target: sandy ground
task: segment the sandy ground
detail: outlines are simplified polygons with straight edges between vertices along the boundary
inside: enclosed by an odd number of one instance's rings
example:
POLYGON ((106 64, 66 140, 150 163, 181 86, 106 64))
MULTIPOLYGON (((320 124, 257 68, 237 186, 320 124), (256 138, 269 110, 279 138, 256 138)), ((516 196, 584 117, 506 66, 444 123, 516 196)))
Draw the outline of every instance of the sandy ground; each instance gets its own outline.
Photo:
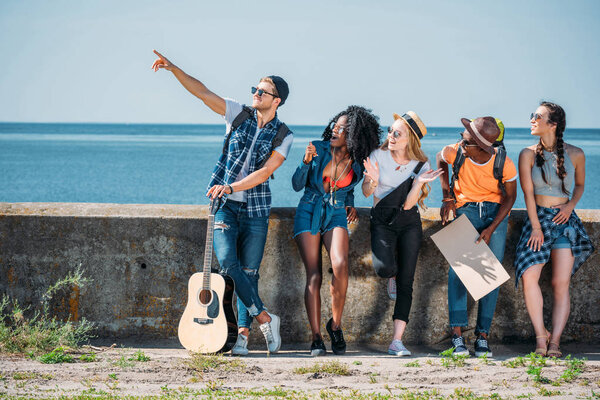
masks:
POLYGON ((252 350, 249 356, 239 358, 225 357, 226 361, 241 361, 242 365, 229 371, 227 366, 199 373, 185 365, 191 358, 190 354, 172 343, 154 343, 141 347, 131 342, 124 347, 96 347, 96 361, 58 364, 46 364, 20 356, 0 355, 0 397, 13 396, 49 397, 106 394, 121 396, 163 395, 202 392, 207 397, 208 390, 237 392, 236 398, 252 398, 243 390, 281 388, 280 392, 300 393, 304 396, 333 398, 346 396, 357 399, 373 393, 378 393, 401 397, 411 393, 424 392, 446 396, 456 393, 457 388, 465 393, 469 390, 479 396, 496 394, 503 398, 542 397, 553 394, 555 398, 600 398, 600 346, 565 345, 563 352, 578 358, 587 358, 581 374, 568 383, 558 379, 567 367, 549 361, 542 371, 542 376, 560 384, 536 383, 526 371, 526 367, 509 368, 505 363, 532 350, 530 345, 492 346, 496 356, 488 361, 472 357, 461 367, 442 365, 443 358, 437 354, 445 347, 408 346, 413 352, 413 357, 398 357, 386 355, 384 346, 350 346, 346 356, 329 355, 317 359, 310 357, 305 344, 285 347, 279 354, 270 356, 263 350, 252 350), (347 365, 350 375, 341 376, 326 372, 298 373, 297 367, 309 367, 318 362, 338 361, 347 365), (151 360, 144 362, 127 360, 139 349, 151 360))

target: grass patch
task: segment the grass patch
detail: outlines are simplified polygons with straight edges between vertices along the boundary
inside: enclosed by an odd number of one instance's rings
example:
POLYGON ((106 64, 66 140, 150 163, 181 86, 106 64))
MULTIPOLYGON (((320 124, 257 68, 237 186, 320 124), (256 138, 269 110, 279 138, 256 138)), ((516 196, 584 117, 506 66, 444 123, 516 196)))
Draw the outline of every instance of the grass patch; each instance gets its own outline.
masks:
POLYGON ((452 347, 440 353, 442 366, 447 368, 454 367, 464 367, 466 363, 466 359, 470 356, 466 355, 458 355, 454 354, 455 347, 452 347))
POLYGON ((318 362, 311 366, 307 367, 297 367, 292 371, 297 374, 316 373, 325 373, 335 375, 346 376, 351 375, 347 364, 336 361, 330 361, 326 362, 318 362))
POLYGON ((64 347, 57 347, 49 353, 41 355, 39 358, 39 361, 45 364, 71 363, 75 362, 74 358, 70 354, 66 353, 64 347))
POLYGON ((222 354, 208 354, 192 353, 191 359, 184 361, 184 364, 188 369, 193 371, 200 375, 204 373, 217 370, 230 372, 233 371, 244 371, 246 368, 246 364, 238 358, 230 357, 226 357, 222 354))
POLYGON ((38 379, 51 380, 54 376, 55 375, 49 374, 45 374, 33 372, 17 372, 12 375, 13 380, 29 380, 38 379))
POLYGON ((95 362, 97 359, 97 355, 94 353, 90 353, 88 354, 82 354, 79 358, 80 361, 85 362, 95 362))
POLYGON ((414 367, 419 368, 420 366, 419 362, 418 360, 414 360, 414 361, 404 364, 405 367, 414 367))
POLYGON ((93 324, 83 318, 78 322, 58 320, 50 315, 49 306, 49 301, 60 293, 67 293, 68 289, 75 287, 82 287, 89 283, 89 279, 84 277, 79 266, 75 271, 71 272, 65 277, 48 288, 43 296, 38 309, 31 309, 27 307, 23 307, 16 301, 5 295, 0 299, 0 352, 31 354, 35 356, 62 346, 76 348, 78 344, 87 340, 92 337, 91 332, 93 328, 93 324))
POLYGON ((131 360, 124 355, 122 355, 116 360, 111 361, 111 365, 119 367, 123 369, 135 366, 135 362, 131 360))
POLYGON ((142 350, 138 350, 131 356, 133 357, 128 358, 128 360, 133 361, 141 362, 145 362, 150 361, 150 357, 145 355, 143 351, 142 350))

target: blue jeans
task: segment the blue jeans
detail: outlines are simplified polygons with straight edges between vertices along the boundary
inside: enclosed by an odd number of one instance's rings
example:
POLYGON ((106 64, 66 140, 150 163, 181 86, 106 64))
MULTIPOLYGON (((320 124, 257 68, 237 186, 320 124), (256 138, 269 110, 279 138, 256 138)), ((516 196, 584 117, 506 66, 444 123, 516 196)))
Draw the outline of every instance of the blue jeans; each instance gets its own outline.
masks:
MULTIPOLYGON (((448 296, 449 318, 451 327, 463 327, 468 326, 467 299, 467 290, 452 268, 450 268, 448 278, 448 296)), ((456 210, 457 217, 465 214, 479 233, 491 224, 498 212, 501 204, 489 202, 481 203, 467 203, 456 210)), ((499 291, 498 287, 479 300, 477 319, 475 334, 483 333, 488 334, 494 314, 499 291)), ((489 246, 494 255, 502 262, 504 254, 507 231, 507 225, 508 217, 506 217, 498 226, 491 236, 489 246)))
POLYGON ((253 317, 261 313, 265 308, 258 294, 259 267, 262 260, 268 229, 268 217, 248 217, 246 210, 246 203, 228 200, 215 215, 214 244, 215 253, 221 268, 221 272, 230 276, 234 281, 236 294, 238 298, 238 327, 250 328, 253 317))

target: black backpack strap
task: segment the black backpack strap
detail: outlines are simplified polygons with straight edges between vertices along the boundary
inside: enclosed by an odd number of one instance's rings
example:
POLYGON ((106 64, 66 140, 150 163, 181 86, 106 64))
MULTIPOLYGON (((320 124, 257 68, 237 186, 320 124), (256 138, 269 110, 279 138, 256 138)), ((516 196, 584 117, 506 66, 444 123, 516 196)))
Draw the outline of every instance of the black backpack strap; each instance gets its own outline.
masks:
POLYGON ((466 158, 463 151, 462 147, 459 146, 457 152, 454 162, 452 166, 452 175, 450 183, 450 195, 455 199, 454 187, 455 183, 458 179, 458 175, 461 168, 466 158))
POLYGON ((426 162, 420 161, 417 165, 413 170, 411 174, 411 178, 415 179, 418 175, 418 174, 422 168, 425 163, 426 162))
POLYGON ((222 153, 226 152, 228 148, 229 142, 232 132, 236 130, 239 126, 253 115, 254 109, 244 104, 242 110, 233 121, 230 129, 227 133, 223 148, 222 153))
MULTIPOLYGON (((286 136, 291 132, 285 123, 281 123, 275 136, 271 142, 271 146, 270 155, 274 150, 274 149, 280 146, 284 140, 286 136)), ((269 156, 262 161, 257 167, 257 170, 263 167, 267 161, 271 157, 269 156)), ((271 175, 271 179, 274 179, 274 175, 271 175)))
POLYGON ((506 196, 505 186, 502 180, 503 178, 503 170, 505 162, 506 156, 506 151, 504 147, 496 147, 496 156, 494 161, 493 172, 495 178, 498 182, 498 187, 500 188, 503 197, 506 196))

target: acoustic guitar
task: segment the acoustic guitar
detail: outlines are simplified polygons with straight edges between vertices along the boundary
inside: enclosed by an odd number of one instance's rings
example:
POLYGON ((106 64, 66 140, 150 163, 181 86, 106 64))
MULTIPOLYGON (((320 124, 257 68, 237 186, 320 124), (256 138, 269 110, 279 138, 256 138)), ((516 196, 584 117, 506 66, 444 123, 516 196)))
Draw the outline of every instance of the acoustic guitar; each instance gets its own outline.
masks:
POLYGON ((213 251, 213 238, 215 214, 221 205, 221 198, 211 201, 207 227, 207 232, 203 267, 201 272, 194 273, 190 278, 188 284, 188 297, 187 304, 178 326, 178 334, 179 340, 183 347, 190 351, 202 353, 213 353, 229 351, 235 345, 237 338, 237 324, 233 309, 232 299, 234 290, 234 282, 229 276, 211 272, 211 267, 213 251))

